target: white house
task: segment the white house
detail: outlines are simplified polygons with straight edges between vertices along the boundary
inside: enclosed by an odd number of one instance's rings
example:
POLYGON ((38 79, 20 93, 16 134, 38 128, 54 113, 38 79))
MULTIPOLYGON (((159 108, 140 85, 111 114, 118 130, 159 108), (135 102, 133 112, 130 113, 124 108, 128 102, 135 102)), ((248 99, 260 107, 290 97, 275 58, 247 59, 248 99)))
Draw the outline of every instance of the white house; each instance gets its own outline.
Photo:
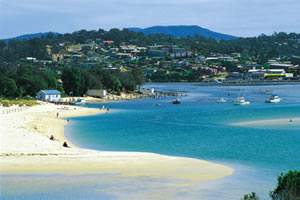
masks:
POLYGON ((45 101, 56 102, 61 100, 61 92, 60 92, 57 90, 41 90, 37 95, 37 99, 40 100, 45 101))

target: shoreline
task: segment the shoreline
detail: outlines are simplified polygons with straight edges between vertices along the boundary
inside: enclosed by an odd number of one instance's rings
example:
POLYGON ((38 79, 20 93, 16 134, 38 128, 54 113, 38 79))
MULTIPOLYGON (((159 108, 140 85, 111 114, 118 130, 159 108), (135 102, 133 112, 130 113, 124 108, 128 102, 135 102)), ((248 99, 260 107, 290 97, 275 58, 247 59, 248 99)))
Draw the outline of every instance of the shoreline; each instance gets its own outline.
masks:
POLYGON ((232 174, 235 170, 226 166, 205 161, 191 158, 168 156, 153 153, 131 152, 97 151, 77 147, 67 140, 64 134, 64 127, 68 122, 64 118, 100 114, 100 110, 96 109, 70 106, 61 106, 49 104, 45 104, 30 108, 22 112, 5 115, 0 115, 0 134, 1 140, 0 147, 0 175, 49 174, 101 174, 112 173, 121 176, 146 176, 154 178, 163 178, 169 180, 184 180, 189 184, 219 179, 232 174), (62 147, 62 144, 65 140, 71 148, 62 147), (50 135, 54 135, 55 141, 49 139, 50 135), (59 118, 56 118, 56 112, 59 112, 59 118))
POLYGON ((165 83, 178 84, 182 83, 193 84, 201 84, 204 86, 242 86, 259 86, 278 85, 295 85, 300 84, 300 80, 298 81, 273 81, 259 82, 261 81, 255 82, 244 82, 240 83, 238 82, 236 83, 232 82, 214 83, 213 81, 211 82, 187 81, 182 81, 170 82, 166 81, 166 82, 161 81, 153 82, 146 82, 146 84, 155 84, 160 83, 167 84, 165 83))
POLYGON ((97 97, 85 96, 87 97, 63 97, 62 100, 68 102, 74 100, 72 101, 76 101, 78 99, 82 99, 86 100, 87 103, 102 103, 120 101, 125 101, 130 100, 146 98, 150 95, 146 93, 139 93, 141 94, 135 93, 120 93, 120 95, 109 94, 106 96, 101 98, 97 97))

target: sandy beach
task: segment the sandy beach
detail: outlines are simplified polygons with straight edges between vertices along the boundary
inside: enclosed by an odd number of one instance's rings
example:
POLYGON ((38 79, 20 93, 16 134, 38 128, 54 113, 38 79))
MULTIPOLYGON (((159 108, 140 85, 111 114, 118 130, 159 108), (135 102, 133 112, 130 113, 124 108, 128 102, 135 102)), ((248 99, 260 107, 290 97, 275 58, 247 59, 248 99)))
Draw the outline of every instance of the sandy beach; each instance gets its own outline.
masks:
POLYGON ((6 114, 0 114, 0 157, 0 174, 97 174, 114 173, 120 176, 147 176, 155 178, 162 178, 176 180, 184 180, 188 184, 195 182, 200 182, 219 179, 225 176, 231 175, 234 171, 232 168, 222 165, 195 159, 179 157, 167 156, 151 153, 97 151, 79 148, 66 139, 64 135, 64 127, 69 122, 61 118, 98 114, 102 114, 100 110, 96 109, 48 104, 44 103, 43 105, 35 106, 21 112, 6 114), (66 141, 71 148, 62 147, 62 145, 66 141), (54 136, 55 140, 50 140, 50 135, 54 136), (58 112, 60 117, 55 116, 58 112))

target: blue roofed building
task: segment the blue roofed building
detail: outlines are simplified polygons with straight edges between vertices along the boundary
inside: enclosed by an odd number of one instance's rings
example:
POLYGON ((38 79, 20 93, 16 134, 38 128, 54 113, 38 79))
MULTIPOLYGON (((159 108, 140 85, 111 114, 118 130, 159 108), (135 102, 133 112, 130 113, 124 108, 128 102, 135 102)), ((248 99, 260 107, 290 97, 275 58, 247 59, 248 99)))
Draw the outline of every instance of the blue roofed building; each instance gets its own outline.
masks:
POLYGON ((45 101, 56 102, 60 101, 61 99, 61 92, 60 92, 57 90, 40 90, 42 91, 38 92, 37 96, 37 100, 45 101))

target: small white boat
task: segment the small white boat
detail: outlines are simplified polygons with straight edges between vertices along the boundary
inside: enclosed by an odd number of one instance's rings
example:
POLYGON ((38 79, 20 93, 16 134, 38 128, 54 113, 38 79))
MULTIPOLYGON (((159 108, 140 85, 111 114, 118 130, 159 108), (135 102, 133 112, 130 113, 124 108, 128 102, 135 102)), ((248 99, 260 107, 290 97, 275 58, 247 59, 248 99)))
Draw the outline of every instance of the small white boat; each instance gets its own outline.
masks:
POLYGON ((225 103, 227 101, 223 98, 219 98, 221 99, 217 100, 217 102, 221 103, 225 103))
POLYGON ((179 98, 177 98, 173 100, 172 103, 175 104, 180 104, 181 102, 179 98))
POLYGON ((75 105, 79 105, 87 103, 86 102, 86 100, 82 99, 77 99, 77 102, 76 100, 75 105))
POLYGON ((244 97, 239 97, 233 100, 233 105, 249 105, 250 103, 250 101, 246 101, 244 97))
POLYGON ((266 100, 265 103, 280 103, 282 99, 278 97, 280 96, 276 95, 273 95, 268 99, 270 100, 266 100))

